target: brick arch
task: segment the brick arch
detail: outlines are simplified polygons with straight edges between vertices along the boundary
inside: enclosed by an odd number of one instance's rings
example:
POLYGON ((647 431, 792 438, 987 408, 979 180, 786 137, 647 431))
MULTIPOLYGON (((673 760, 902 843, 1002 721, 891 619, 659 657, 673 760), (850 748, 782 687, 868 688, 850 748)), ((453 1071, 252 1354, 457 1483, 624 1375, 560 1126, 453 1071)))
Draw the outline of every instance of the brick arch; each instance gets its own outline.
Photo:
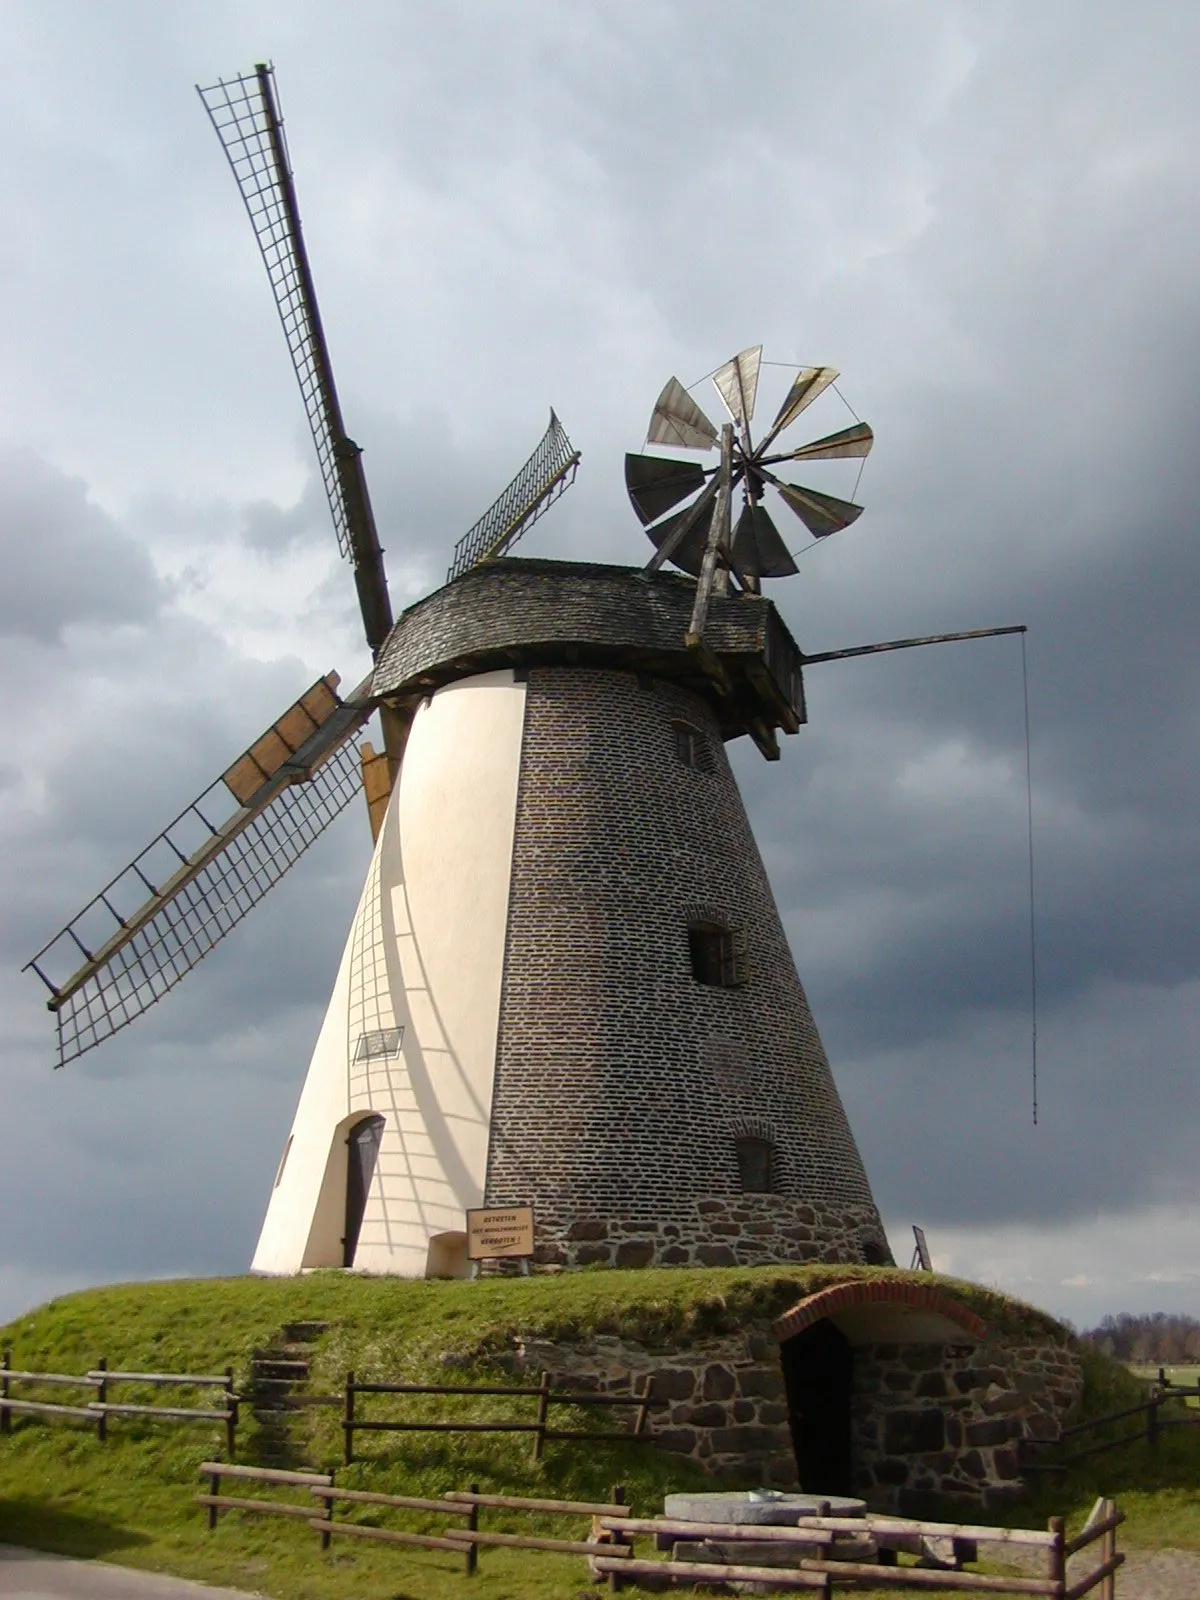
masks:
POLYGON ((937 1287, 894 1280, 856 1280, 826 1288, 806 1297, 774 1322, 773 1330, 781 1343, 818 1321, 835 1313, 860 1305, 901 1306, 937 1314, 958 1325, 974 1339, 982 1340, 987 1334, 986 1322, 962 1303, 937 1287))

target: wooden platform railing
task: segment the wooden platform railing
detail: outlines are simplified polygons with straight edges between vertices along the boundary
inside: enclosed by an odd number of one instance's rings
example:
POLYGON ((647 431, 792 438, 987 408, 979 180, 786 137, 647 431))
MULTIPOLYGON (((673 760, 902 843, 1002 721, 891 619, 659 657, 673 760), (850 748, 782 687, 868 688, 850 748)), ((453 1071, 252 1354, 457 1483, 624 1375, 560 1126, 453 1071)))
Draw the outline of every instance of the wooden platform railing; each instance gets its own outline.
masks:
POLYGON ((552 1390, 547 1372, 541 1372, 538 1388, 476 1385, 434 1385, 400 1382, 360 1382, 351 1370, 346 1377, 343 1423, 344 1461, 348 1466, 355 1458, 354 1435, 359 1432, 508 1432, 533 1434, 533 1460, 541 1459, 547 1440, 619 1441, 648 1439, 646 1424, 650 1408, 664 1402, 653 1399, 651 1378, 647 1377, 640 1392, 622 1395, 552 1390), (357 1408, 357 1398, 366 1395, 447 1396, 522 1398, 537 1400, 536 1414, 533 1420, 460 1421, 441 1419, 363 1418, 357 1408), (586 1407, 621 1407, 636 1411, 632 1431, 623 1434, 590 1430, 552 1428, 549 1424, 549 1407, 558 1405, 586 1407))
POLYGON ((103 1357, 95 1367, 82 1374, 49 1373, 13 1368, 10 1353, 7 1349, 0 1358, 0 1433, 10 1433, 13 1413, 86 1421, 96 1427, 98 1440, 106 1440, 109 1416, 137 1416, 173 1422, 221 1422, 225 1425, 227 1451, 232 1459, 235 1452, 239 1405, 231 1366, 221 1374, 154 1373, 110 1369, 103 1357), (131 1386, 220 1389, 223 1404, 218 1408, 153 1405, 109 1400, 113 1387, 131 1386), (75 1387, 93 1391, 96 1397, 80 1405, 64 1405, 12 1394, 13 1385, 36 1389, 45 1386, 75 1387))

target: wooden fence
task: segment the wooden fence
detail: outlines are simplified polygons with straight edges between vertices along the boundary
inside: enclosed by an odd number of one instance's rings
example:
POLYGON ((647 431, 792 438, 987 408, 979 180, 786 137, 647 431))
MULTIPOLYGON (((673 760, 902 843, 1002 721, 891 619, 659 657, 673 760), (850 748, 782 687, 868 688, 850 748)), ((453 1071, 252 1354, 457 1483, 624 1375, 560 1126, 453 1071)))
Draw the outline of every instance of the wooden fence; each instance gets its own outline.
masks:
POLYGON ((829 1594, 832 1583, 1045 1597, 1049 1600, 1076 1600, 1097 1591, 1097 1600, 1115 1600, 1115 1575, 1125 1558, 1117 1550, 1116 1530, 1125 1519, 1114 1500, 1098 1499, 1081 1533, 1068 1541, 1061 1518, 1051 1518, 1046 1531, 929 1522, 871 1514, 856 1518, 808 1516, 795 1526, 700 1523, 630 1516, 622 1486, 614 1486, 609 1504, 530 1498, 452 1490, 436 1500, 336 1486, 332 1474, 302 1473, 205 1461, 199 1470, 210 1478, 210 1492, 195 1497, 207 1511, 210 1532, 222 1510, 289 1517, 306 1523, 327 1550, 334 1538, 345 1537, 459 1554, 468 1574, 476 1572, 480 1548, 508 1548, 587 1556, 593 1575, 607 1580, 612 1590, 639 1578, 710 1583, 757 1583, 829 1594), (1001 1555, 1006 1548, 1041 1551, 1046 1572, 1040 1577, 981 1574, 943 1567, 899 1566, 900 1555, 923 1556, 935 1546, 975 1555, 981 1545, 1001 1555), (590 1518, 590 1530, 581 1538, 481 1530, 478 1516, 486 1507, 524 1514, 590 1518), (437 1534, 340 1520, 337 1505, 439 1516, 446 1524, 437 1534), (301 1501, 222 1495, 223 1478, 307 1491, 301 1501), (838 1537, 861 1540, 865 1534, 873 1543, 878 1560, 836 1559, 838 1537), (711 1545, 719 1561, 678 1559, 680 1545, 711 1545), (653 1539, 657 1547, 674 1551, 668 1559, 641 1558, 635 1553, 638 1539, 653 1539), (1068 1562, 1099 1545, 1098 1561, 1089 1571, 1068 1573, 1068 1562), (786 1552, 786 1566, 762 1560, 763 1545, 786 1552), (325 1502, 323 1515, 314 1515, 311 1499, 325 1502), (749 1560, 736 1560, 737 1545, 745 1546, 749 1560))
POLYGON ((1163 1415, 1164 1406, 1169 1410, 1176 1402, 1200 1395, 1200 1386, 1177 1386, 1165 1381, 1152 1387, 1146 1400, 1132 1406, 1064 1428, 1055 1438, 1044 1441, 1026 1439, 1022 1441, 1022 1471, 1064 1473, 1072 1466, 1102 1453, 1144 1440, 1153 1448, 1157 1445, 1163 1433, 1172 1429, 1200 1426, 1200 1415, 1163 1415), (1131 1418, 1142 1419, 1132 1430, 1124 1430, 1119 1435, 1073 1449, 1068 1447, 1068 1441, 1079 1440, 1131 1418))
POLYGON ((355 1460, 354 1435, 358 1432, 523 1432, 533 1435, 533 1460, 541 1459, 547 1440, 647 1440, 646 1424, 650 1408, 664 1402, 653 1399, 651 1378, 647 1377, 639 1394, 617 1395, 551 1390, 548 1373, 541 1372, 538 1388, 437 1385, 357 1381, 353 1370, 346 1377, 343 1423, 345 1465, 355 1460), (454 1396, 524 1398, 537 1400, 536 1415, 532 1420, 461 1421, 384 1418, 363 1419, 356 1406, 357 1397, 367 1395, 454 1396), (622 1407, 636 1409, 632 1431, 623 1434, 590 1430, 558 1429, 549 1426, 549 1409, 556 1405, 587 1407, 622 1407))
POLYGON ((1125 1558, 1116 1550, 1116 1529, 1125 1519, 1113 1500, 1100 1499, 1079 1536, 1067 1541, 1062 1518, 1051 1518, 1046 1531, 935 1523, 868 1514, 859 1518, 815 1516, 788 1527, 736 1524, 699 1524, 660 1518, 602 1517, 598 1528, 625 1547, 594 1556, 592 1569, 616 1590, 627 1580, 654 1578, 709 1583, 758 1583, 816 1591, 828 1597, 833 1582, 882 1587, 952 1589, 958 1592, 1045 1596, 1052 1600, 1077 1600, 1098 1589, 1100 1600, 1115 1600, 1115 1573, 1125 1558), (944 1568, 898 1565, 899 1554, 921 1554, 930 1543, 1030 1548, 1043 1552, 1046 1570, 1043 1578, 982 1574, 944 1568), (633 1553, 634 1540, 651 1536, 660 1546, 672 1537, 692 1547, 711 1542, 721 1561, 637 1558, 633 1553), (837 1535, 868 1535, 876 1545, 878 1561, 837 1559, 835 1539, 837 1535), (790 1565, 728 1559, 739 1543, 785 1549, 790 1565), (1100 1562, 1089 1573, 1068 1575, 1067 1560, 1100 1542, 1100 1562))
POLYGON ((320 1549, 327 1550, 334 1537, 347 1537, 402 1546, 448 1551, 462 1557, 467 1574, 477 1571, 480 1547, 491 1546, 586 1556, 606 1552, 627 1555, 606 1535, 567 1539, 531 1534, 483 1531, 478 1525, 481 1508, 498 1508, 530 1515, 553 1515, 589 1518, 594 1531, 600 1518, 624 1514, 624 1488, 614 1485, 609 1503, 599 1503, 517 1497, 480 1493, 477 1485, 433 1499, 346 1488, 336 1485, 331 1474, 304 1473, 204 1462, 199 1470, 210 1478, 210 1493, 197 1495, 196 1502, 207 1509, 209 1531, 215 1528, 220 1510, 300 1518, 320 1536, 320 1549), (438 1516, 463 1526, 447 1526, 441 1533, 419 1533, 404 1529, 340 1520, 335 1511, 339 1503, 352 1507, 384 1508, 438 1516), (322 1516, 314 1515, 312 1503, 222 1495, 221 1480, 227 1478, 306 1490, 309 1496, 325 1502, 322 1516))
POLYGON ((231 1458, 235 1455, 239 1405, 231 1367, 220 1374, 149 1373, 109 1369, 105 1358, 83 1374, 52 1373, 12 1368, 10 1352, 6 1350, 0 1358, 0 1434, 10 1434, 13 1414, 39 1415, 52 1420, 81 1420, 95 1426, 98 1440, 106 1440, 109 1417, 136 1416, 172 1422, 221 1422, 225 1425, 227 1450, 231 1458), (223 1403, 221 1409, 147 1404, 109 1400, 112 1389, 131 1386, 220 1389, 223 1403), (45 1387, 81 1389, 94 1392, 95 1398, 80 1404, 60 1404, 13 1394, 13 1385, 36 1390, 45 1387))

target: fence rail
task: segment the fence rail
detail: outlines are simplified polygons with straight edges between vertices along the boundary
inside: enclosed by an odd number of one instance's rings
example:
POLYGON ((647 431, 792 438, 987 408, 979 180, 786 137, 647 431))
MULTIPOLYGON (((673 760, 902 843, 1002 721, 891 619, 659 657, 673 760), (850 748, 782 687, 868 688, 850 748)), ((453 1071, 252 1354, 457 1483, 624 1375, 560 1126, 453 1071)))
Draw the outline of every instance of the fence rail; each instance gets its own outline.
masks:
POLYGON ((645 1427, 651 1407, 664 1403, 653 1398, 651 1378, 647 1377, 640 1392, 620 1395, 552 1390, 547 1372, 541 1372, 538 1387, 506 1387, 483 1385, 433 1385, 402 1382, 360 1382, 351 1370, 346 1377, 343 1420, 344 1462, 349 1466, 354 1460, 354 1433, 362 1432, 530 1433, 533 1437, 533 1460, 541 1459, 547 1441, 568 1440, 612 1441, 617 1440, 649 1440, 645 1427), (444 1420, 392 1418, 364 1418, 357 1412, 356 1397, 369 1395, 504 1397, 508 1399, 537 1399, 536 1417, 531 1420, 444 1420), (619 1433, 582 1429, 555 1429, 549 1424, 549 1407, 560 1405, 584 1407, 622 1407, 636 1411, 631 1431, 619 1433))
POLYGON ((614 1486, 608 1504, 480 1493, 477 1485, 435 1499, 341 1487, 332 1475, 204 1462, 199 1470, 210 1477, 211 1493, 196 1495, 213 1530, 222 1509, 304 1520, 326 1551, 334 1538, 348 1537, 460 1554, 468 1574, 476 1572, 481 1548, 508 1548, 588 1556, 593 1576, 606 1579, 613 1590, 639 1578, 755 1583, 815 1590, 828 1597, 834 1582, 904 1589, 952 1589, 958 1592, 1043 1596, 1050 1600, 1077 1600, 1098 1590, 1098 1600, 1115 1600, 1115 1575, 1124 1560, 1115 1538, 1125 1516, 1112 1499, 1098 1499, 1081 1533, 1067 1541, 1062 1518, 1051 1518, 1045 1530, 940 1523, 868 1513, 862 1517, 808 1516, 794 1526, 695 1523, 630 1515, 622 1486, 614 1486), (928 1555, 930 1548, 952 1546, 957 1560, 975 1561, 978 1545, 991 1545, 997 1555, 1008 1545, 1042 1552, 1045 1576, 1010 1576, 897 1564, 899 1554, 928 1555), (535 1515, 565 1515, 591 1518, 590 1533, 574 1538, 480 1529, 479 1514, 485 1507, 535 1515), (442 1517, 448 1525, 434 1533, 341 1520, 337 1507, 392 1509, 442 1517), (307 1497, 324 1502, 324 1516, 300 1501, 221 1495, 222 1478, 307 1491, 307 1497), (879 1558, 875 1563, 857 1556, 837 1560, 837 1534, 870 1536, 879 1558), (732 1546, 722 1562, 681 1559, 678 1543, 732 1546), (786 1554, 784 1567, 736 1557, 739 1541, 752 1559, 755 1545, 769 1544, 786 1554), (670 1559, 639 1558, 635 1541, 649 1538, 674 1553, 670 1559), (1078 1571, 1080 1555, 1098 1545, 1098 1563, 1085 1573, 1078 1571), (1077 1570, 1067 1576, 1070 1557, 1077 1570))
POLYGON ((210 1492, 195 1495, 196 1503, 206 1510, 208 1530, 214 1530, 221 1510, 302 1519, 320 1536, 320 1549, 327 1550, 335 1537, 351 1537, 411 1547, 448 1551, 462 1557, 468 1574, 477 1571, 480 1547, 502 1547, 585 1555, 616 1551, 618 1557, 630 1554, 598 1529, 598 1519, 606 1515, 620 1515, 625 1509, 623 1486, 615 1485, 608 1503, 550 1500, 480 1493, 474 1483, 468 1491, 447 1492, 440 1500, 337 1486, 332 1475, 203 1462, 198 1470, 209 1477, 210 1492), (564 1539, 532 1534, 483 1531, 479 1527, 479 1511, 488 1506, 532 1515, 549 1514, 589 1517, 593 1525, 590 1538, 564 1539), (406 1510, 465 1524, 437 1534, 339 1520, 336 1509, 339 1504, 406 1510), (323 1516, 314 1515, 312 1506, 295 1501, 221 1494, 223 1478, 307 1490, 309 1496, 325 1503, 323 1516))
POLYGON ((225 1425, 228 1454, 234 1457, 240 1400, 235 1390, 232 1367, 221 1374, 146 1373, 109 1369, 104 1359, 83 1374, 40 1372, 11 1366, 11 1352, 5 1350, 0 1358, 0 1434, 10 1434, 13 1414, 81 1420, 95 1426, 98 1440, 105 1441, 109 1417, 141 1417, 172 1422, 221 1422, 225 1425), (224 1403, 220 1408, 158 1405, 109 1400, 111 1388, 130 1384, 187 1388, 221 1388, 224 1403), (72 1387, 94 1391, 97 1397, 80 1405, 65 1405, 12 1394, 13 1384, 37 1388, 43 1386, 72 1387))
POLYGON ((766 1528, 743 1524, 689 1524, 663 1518, 601 1517, 598 1528, 626 1547, 624 1558, 614 1550, 595 1556, 592 1568, 615 1588, 636 1577, 779 1584, 829 1593, 832 1582, 868 1583, 873 1587, 952 1589, 958 1592, 1046 1596, 1050 1600, 1076 1600, 1100 1588, 1100 1600, 1115 1600, 1114 1575, 1124 1559, 1116 1550, 1116 1529, 1125 1519, 1113 1500, 1098 1500, 1082 1533, 1067 1542, 1062 1518, 1051 1518, 1046 1531, 928 1522, 869 1514, 860 1518, 806 1517, 796 1526, 766 1528), (893 1564, 900 1553, 920 1553, 927 1543, 1034 1547, 1043 1550, 1047 1569, 1043 1577, 1019 1577, 893 1564), (729 1546, 769 1543, 788 1552, 786 1567, 752 1561, 705 1562, 677 1558, 661 1561, 631 1557, 635 1539, 653 1536, 661 1546, 674 1539, 693 1545, 708 1543, 729 1546), (837 1559, 835 1534, 870 1535, 882 1560, 837 1559), (1067 1560, 1101 1540, 1100 1565, 1068 1582, 1067 1560))
POLYGON ((1153 1385, 1145 1401, 1064 1428, 1053 1438, 1045 1440, 1026 1439, 1022 1441, 1022 1470, 1027 1472, 1064 1473, 1072 1466, 1108 1451, 1145 1440, 1152 1448, 1157 1445, 1163 1433, 1176 1428, 1200 1427, 1200 1413, 1190 1416, 1162 1415, 1164 1408, 1200 1395, 1200 1386, 1174 1386, 1160 1372, 1160 1381, 1153 1385), (1103 1439, 1079 1449, 1066 1450, 1067 1441, 1079 1439, 1132 1418, 1143 1418, 1142 1426, 1109 1439, 1103 1439), (1059 1451, 1053 1458, 1039 1458, 1039 1452, 1059 1451))

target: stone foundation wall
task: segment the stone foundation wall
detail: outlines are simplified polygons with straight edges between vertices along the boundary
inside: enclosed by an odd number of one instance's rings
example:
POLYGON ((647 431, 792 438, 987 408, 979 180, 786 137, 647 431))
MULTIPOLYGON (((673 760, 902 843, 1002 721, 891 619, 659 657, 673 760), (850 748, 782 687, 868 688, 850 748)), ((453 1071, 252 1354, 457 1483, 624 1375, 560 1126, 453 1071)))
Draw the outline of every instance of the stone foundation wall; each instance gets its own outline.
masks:
POLYGON ((1067 1349, 1049 1344, 1003 1345, 998 1343, 981 1346, 907 1345, 868 1345, 855 1348, 852 1411, 855 1491, 877 1507, 919 1516, 935 1495, 954 1495, 996 1507, 1023 1491, 1017 1450, 1021 1438, 1053 1438, 1083 1389, 1079 1359, 1067 1349))
MULTIPOLYGON (((1022 1437, 1053 1437, 1079 1395, 1083 1381, 1078 1360, 1069 1350, 1049 1343, 1008 1345, 997 1342, 984 1345, 867 1345, 856 1347, 852 1404, 854 1489, 876 1509, 921 1515, 936 1494, 990 1507, 1002 1505, 1022 1491, 1016 1445, 1022 1437)), ((746 1488, 766 1485, 785 1489, 798 1487, 778 1341, 767 1331, 752 1330, 699 1343, 685 1351, 659 1352, 634 1341, 599 1336, 582 1345, 527 1341, 498 1360, 522 1377, 547 1370, 554 1386, 634 1395, 650 1377, 654 1396, 665 1403, 651 1410, 648 1426, 656 1444, 746 1488)), ((614 1409, 614 1424, 631 1427, 634 1407, 614 1409)))
POLYGON ((537 1215, 539 1239, 533 1267, 578 1267, 597 1264, 625 1268, 653 1266, 741 1266, 783 1262, 880 1262, 886 1247, 873 1207, 839 1208, 800 1201, 784 1195, 740 1194, 705 1198, 675 1204, 671 1220, 663 1223, 652 1217, 555 1216, 552 1208, 540 1208, 537 1215))
MULTIPOLYGON (((610 1394, 637 1393, 649 1376, 654 1396, 666 1403, 651 1410, 647 1427, 658 1447, 695 1460, 711 1473, 740 1478, 747 1486, 797 1487, 797 1480, 778 1345, 770 1334, 752 1332, 703 1342, 680 1352, 656 1352, 637 1342, 598 1336, 584 1346, 527 1341, 502 1363, 525 1377, 546 1370, 553 1385, 610 1394)), ((634 1405, 628 1410, 612 1408, 615 1426, 632 1426, 634 1405)))

